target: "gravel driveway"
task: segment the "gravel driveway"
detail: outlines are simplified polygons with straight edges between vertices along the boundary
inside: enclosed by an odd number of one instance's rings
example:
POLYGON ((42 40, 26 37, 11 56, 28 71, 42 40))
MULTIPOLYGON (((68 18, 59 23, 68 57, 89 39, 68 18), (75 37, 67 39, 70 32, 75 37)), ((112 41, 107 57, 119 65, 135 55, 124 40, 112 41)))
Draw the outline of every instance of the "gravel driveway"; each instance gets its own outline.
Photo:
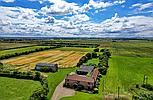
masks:
POLYGON ((56 88, 51 99, 52 100, 58 100, 62 98, 62 97, 71 96, 75 95, 75 91, 72 89, 67 88, 63 87, 63 83, 66 81, 64 79, 56 88))

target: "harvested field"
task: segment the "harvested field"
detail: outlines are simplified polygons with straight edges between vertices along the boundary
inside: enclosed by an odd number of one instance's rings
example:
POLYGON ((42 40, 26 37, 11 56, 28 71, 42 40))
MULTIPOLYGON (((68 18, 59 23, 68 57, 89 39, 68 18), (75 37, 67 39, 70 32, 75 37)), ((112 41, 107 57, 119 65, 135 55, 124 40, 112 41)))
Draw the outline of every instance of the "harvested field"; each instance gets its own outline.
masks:
POLYGON ((71 67, 75 66, 78 61, 85 53, 86 52, 72 51, 68 51, 52 50, 47 50, 49 51, 45 51, 29 54, 30 55, 25 55, 9 59, 5 60, 2 60, 3 64, 4 63, 15 65, 17 66, 17 69, 32 69, 34 68, 36 63, 43 62, 51 63, 55 63, 59 64, 59 67, 62 68, 71 67))

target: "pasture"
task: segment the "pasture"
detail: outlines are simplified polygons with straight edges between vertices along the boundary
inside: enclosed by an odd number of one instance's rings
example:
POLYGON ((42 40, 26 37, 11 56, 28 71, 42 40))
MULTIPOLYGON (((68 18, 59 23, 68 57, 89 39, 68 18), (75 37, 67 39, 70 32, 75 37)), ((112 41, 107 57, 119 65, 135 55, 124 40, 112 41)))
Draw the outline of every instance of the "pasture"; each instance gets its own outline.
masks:
POLYGON ((149 79, 148 78, 148 83, 152 84, 153 82, 153 58, 140 58, 130 57, 118 56, 114 56, 110 59, 109 63, 109 67, 110 66, 108 70, 107 74, 105 78, 105 93, 108 94, 117 94, 117 88, 120 87, 120 93, 127 95, 129 93, 128 91, 131 87, 132 86, 136 84, 142 84, 144 75, 147 75, 149 79))
POLYGON ((135 40, 131 41, 133 40, 129 41, 117 42, 112 42, 111 44, 112 54, 115 55, 123 56, 134 57, 151 57, 152 59, 153 55, 153 42, 151 41, 140 40, 134 41, 135 40))
POLYGON ((10 59, 2 60, 3 64, 4 63, 10 64, 18 67, 15 68, 20 69, 28 70, 26 69, 32 69, 34 68, 36 63, 43 62, 51 63, 55 63, 59 64, 59 67, 62 68, 72 67, 76 65, 79 60, 86 52, 77 51, 73 51, 73 49, 71 49, 71 51, 54 50, 50 50, 38 52, 26 55, 18 56, 20 57, 15 57, 10 59))
POLYGON ((149 79, 148 78, 148 83, 153 84, 153 46, 153 42, 149 41, 125 41, 123 42, 114 42, 111 44, 112 50, 111 48, 112 53, 112 57, 109 61, 109 68, 106 77, 104 78, 105 80, 105 94, 111 94, 116 95, 118 90, 117 89, 119 86, 121 95, 125 95, 128 97, 129 97, 133 94, 130 94, 129 89, 134 85, 138 84, 142 84, 144 75, 147 75, 149 79))
POLYGON ((35 89, 36 91, 36 89, 41 87, 41 84, 39 82, 30 80, 18 79, 4 77, 0 77, 0 100, 28 100, 29 98, 32 94, 35 89))

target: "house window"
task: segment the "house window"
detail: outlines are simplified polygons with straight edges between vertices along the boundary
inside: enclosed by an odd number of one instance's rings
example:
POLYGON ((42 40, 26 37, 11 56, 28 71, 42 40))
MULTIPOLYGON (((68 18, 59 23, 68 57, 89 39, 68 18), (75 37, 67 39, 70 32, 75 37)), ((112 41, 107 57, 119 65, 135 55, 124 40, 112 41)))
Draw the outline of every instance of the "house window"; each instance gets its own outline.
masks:
POLYGON ((67 86, 70 86, 69 82, 68 84, 67 82, 67 86))
POLYGON ((88 88, 89 91, 91 89, 89 85, 88 88))

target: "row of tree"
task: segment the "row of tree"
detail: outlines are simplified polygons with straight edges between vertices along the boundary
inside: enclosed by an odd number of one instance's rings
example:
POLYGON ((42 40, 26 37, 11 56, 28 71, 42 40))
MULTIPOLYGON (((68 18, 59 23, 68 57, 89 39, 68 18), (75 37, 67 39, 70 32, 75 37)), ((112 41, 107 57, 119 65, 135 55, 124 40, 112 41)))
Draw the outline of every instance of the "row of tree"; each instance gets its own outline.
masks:
POLYGON ((109 49, 105 49, 104 51, 103 49, 103 54, 99 55, 99 63, 98 64, 99 70, 102 75, 106 75, 108 67, 109 67, 108 62, 109 58, 111 57, 111 53, 110 53, 109 49))
POLYGON ((42 88, 39 88, 34 91, 30 97, 29 100, 47 100, 47 96, 49 91, 47 78, 42 78, 40 81, 40 82, 42 86, 42 88))
POLYGON ((49 47, 41 48, 37 48, 33 50, 26 51, 13 53, 0 56, 0 60, 5 59, 12 58, 10 57, 15 57, 20 55, 24 55, 36 52, 41 51, 52 49, 57 48, 59 46, 55 47, 49 47))
POLYGON ((67 41, 69 42, 63 41, 56 41, 48 42, 50 41, 46 42, 43 42, 39 45, 47 45, 54 46, 59 45, 63 47, 66 47, 64 46, 69 47, 78 47, 91 48, 95 48, 99 46, 99 44, 95 43, 82 43, 78 42, 80 43, 76 42, 72 43, 74 41, 67 41))
POLYGON ((110 53, 108 49, 104 50, 106 49, 102 49, 97 48, 93 49, 93 52, 92 53, 88 53, 84 56, 82 56, 77 64, 77 68, 78 67, 84 63, 86 63, 89 59, 96 58, 99 56, 100 56, 102 55, 98 55, 97 52, 104 52, 108 54, 109 55, 108 53, 110 53))
POLYGON ((79 62, 77 63, 77 67, 78 67, 89 60, 90 59, 99 57, 98 56, 96 52, 91 52, 93 53, 88 53, 80 58, 79 62))
MULTIPOLYGON (((97 52, 104 52, 105 50, 106 49, 102 49, 96 48, 92 51, 97 52)), ((108 50, 107 48, 106 50, 108 50)))
POLYGON ((26 79, 40 81, 43 76, 40 75, 40 72, 31 72, 33 71, 22 72, 14 70, 2 70, 1 68, 0 72, 0 76, 5 77, 15 78, 20 79, 26 79))

